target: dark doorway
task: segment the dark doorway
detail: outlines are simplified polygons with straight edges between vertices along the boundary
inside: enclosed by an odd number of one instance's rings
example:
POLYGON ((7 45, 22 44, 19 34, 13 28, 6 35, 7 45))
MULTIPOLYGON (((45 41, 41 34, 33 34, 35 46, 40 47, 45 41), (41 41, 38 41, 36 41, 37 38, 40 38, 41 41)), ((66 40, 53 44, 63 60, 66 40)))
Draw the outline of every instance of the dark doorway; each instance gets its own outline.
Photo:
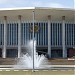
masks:
POLYGON ((62 50, 58 49, 54 49, 56 50, 51 50, 51 57, 54 58, 61 58, 62 56, 62 50))
POLYGON ((71 48, 70 48, 68 49, 67 50, 67 57, 71 57, 75 56, 75 49, 71 48))
POLYGON ((42 55, 40 54, 46 55, 48 51, 47 49, 40 49, 36 50, 39 55, 42 55))
POLYGON ((18 50, 14 49, 7 49, 6 55, 8 56, 6 57, 13 58, 14 58, 18 56, 18 50))
POLYGON ((0 47, 0 57, 2 57, 2 49, 0 47))

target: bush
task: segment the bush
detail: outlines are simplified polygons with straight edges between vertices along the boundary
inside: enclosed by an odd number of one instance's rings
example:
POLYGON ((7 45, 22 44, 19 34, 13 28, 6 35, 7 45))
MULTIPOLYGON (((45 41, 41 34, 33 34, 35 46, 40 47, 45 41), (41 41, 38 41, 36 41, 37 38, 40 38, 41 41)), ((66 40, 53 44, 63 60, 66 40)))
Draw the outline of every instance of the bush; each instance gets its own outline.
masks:
POLYGON ((75 56, 71 57, 74 58, 75 58, 75 56))

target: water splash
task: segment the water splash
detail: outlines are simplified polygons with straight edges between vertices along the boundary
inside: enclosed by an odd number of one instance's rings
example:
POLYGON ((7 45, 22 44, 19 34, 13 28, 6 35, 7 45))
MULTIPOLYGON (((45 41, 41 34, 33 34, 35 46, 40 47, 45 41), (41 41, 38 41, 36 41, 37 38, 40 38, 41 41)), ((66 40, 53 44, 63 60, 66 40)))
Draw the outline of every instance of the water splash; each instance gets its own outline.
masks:
MULTIPOLYGON (((22 57, 20 57, 20 58, 17 62, 17 66, 18 64, 17 68, 28 68, 33 69, 33 40, 31 40, 27 45, 27 53, 25 55, 24 53, 22 57)), ((43 55, 38 55, 38 53, 36 51, 36 39, 34 42, 34 66, 35 68, 39 68, 40 66, 48 63, 48 61, 46 57, 42 54, 43 55)))

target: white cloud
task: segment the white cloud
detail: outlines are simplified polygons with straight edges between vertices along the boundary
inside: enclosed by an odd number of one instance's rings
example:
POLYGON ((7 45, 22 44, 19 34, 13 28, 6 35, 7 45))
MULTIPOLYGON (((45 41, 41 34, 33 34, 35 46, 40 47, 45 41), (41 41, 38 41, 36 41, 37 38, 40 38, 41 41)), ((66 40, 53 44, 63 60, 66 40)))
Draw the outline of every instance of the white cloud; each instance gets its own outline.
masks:
POLYGON ((0 4, 2 4, 8 2, 10 0, 0 0, 0 4))
POLYGON ((63 4, 55 3, 50 3, 51 4, 48 6, 53 7, 59 8, 58 7, 62 8, 60 7, 67 7, 62 5, 63 4))
POLYGON ((40 2, 36 3, 38 2, 35 2, 31 4, 37 7, 48 7, 61 8, 70 8, 67 6, 63 5, 59 3, 55 3, 45 2, 47 3, 40 2))
POLYGON ((74 9, 75 7, 75 0, 74 1, 74 9))
MULTIPOLYGON (((9 7, 7 8, 14 7, 52 7, 56 8, 54 7, 59 8, 65 8, 63 7, 67 8, 67 6, 65 6, 59 3, 53 3, 55 2, 52 3, 48 1, 42 0, 44 1, 40 0, 0 0, 0 8, 3 7, 1 8, 5 8, 9 7)), ((74 1, 75 1, 75 0, 74 0, 74 1)))

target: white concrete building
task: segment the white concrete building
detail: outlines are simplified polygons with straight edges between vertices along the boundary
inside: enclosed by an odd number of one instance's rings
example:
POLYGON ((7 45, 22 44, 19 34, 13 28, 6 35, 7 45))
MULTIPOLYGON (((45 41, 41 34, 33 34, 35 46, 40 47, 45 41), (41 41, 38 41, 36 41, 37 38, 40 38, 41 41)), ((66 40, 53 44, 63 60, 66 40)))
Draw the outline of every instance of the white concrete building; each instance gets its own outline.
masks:
POLYGON ((27 8, 18 8, 0 9, 0 57, 4 58, 9 57, 18 57, 18 59, 21 55, 22 54, 20 53, 25 51, 25 46, 26 48, 27 41, 32 39, 32 34, 33 18, 33 13, 32 13, 34 10, 35 14, 35 25, 34 23, 35 27, 34 29, 35 31, 35 36, 34 34, 36 41, 37 39, 37 52, 46 54, 46 52, 49 56, 50 57, 55 57, 53 58, 60 57, 64 57, 62 58, 71 57, 74 55, 75 55, 75 48, 74 50, 75 46, 75 9, 68 9, 64 8, 66 9, 56 8, 47 8, 41 7, 43 8, 37 7, 29 7, 27 8))

